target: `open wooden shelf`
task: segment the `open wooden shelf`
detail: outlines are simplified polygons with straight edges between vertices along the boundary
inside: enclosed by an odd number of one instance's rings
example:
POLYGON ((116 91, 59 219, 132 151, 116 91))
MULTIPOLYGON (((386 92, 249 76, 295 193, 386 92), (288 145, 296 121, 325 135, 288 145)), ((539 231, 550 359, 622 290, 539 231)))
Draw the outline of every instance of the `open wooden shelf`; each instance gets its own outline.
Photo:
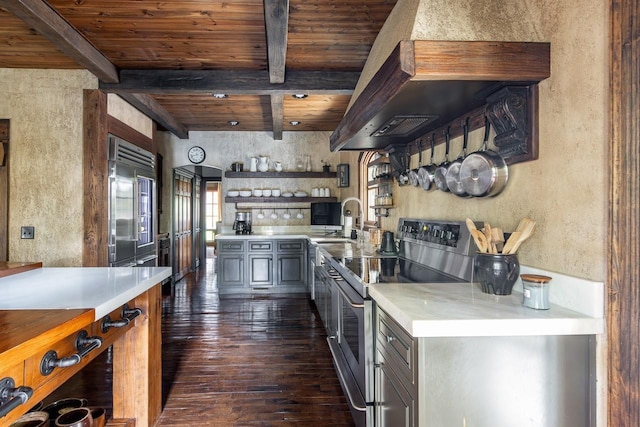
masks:
POLYGON ((337 202, 337 197, 225 197, 225 203, 276 203, 280 204, 293 203, 324 202, 337 202))
POLYGON ((225 178, 337 178, 337 172, 291 172, 285 171, 277 172, 273 171, 267 172, 254 172, 244 171, 240 172, 232 171, 225 171, 225 178))

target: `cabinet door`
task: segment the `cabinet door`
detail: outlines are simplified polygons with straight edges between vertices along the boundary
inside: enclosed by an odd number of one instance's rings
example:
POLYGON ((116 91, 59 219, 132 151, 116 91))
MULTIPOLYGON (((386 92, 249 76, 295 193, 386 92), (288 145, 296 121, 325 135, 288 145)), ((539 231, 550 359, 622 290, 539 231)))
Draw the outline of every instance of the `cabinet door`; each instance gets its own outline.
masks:
POLYGON ((378 364, 376 365, 375 386, 375 427, 412 427, 416 425, 416 420, 415 401, 408 391, 402 386, 400 381, 395 375, 393 371, 387 364, 383 356, 378 351, 378 364))
POLYGON ((261 255, 249 254, 249 281, 250 286, 273 286, 273 255, 269 254, 259 254, 261 255))
POLYGON ((220 287, 235 286, 240 287, 244 286, 245 273, 244 272, 244 254, 227 254, 227 255, 218 255, 218 284, 220 287))
POLYGON ((306 270, 306 260, 303 255, 289 254, 278 255, 278 280, 277 284, 280 286, 293 285, 306 285, 306 276, 305 278, 306 270))

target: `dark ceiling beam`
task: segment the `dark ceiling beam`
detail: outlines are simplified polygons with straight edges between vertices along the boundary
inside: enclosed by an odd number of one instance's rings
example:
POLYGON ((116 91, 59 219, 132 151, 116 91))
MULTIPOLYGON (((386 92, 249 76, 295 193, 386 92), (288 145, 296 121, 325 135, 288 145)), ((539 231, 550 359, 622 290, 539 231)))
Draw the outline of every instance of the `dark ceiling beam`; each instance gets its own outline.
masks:
POLYGON ((289 0, 264 0, 264 11, 268 58, 269 79, 271 84, 277 84, 284 83, 285 79, 285 67, 287 47, 288 24, 289 14, 289 0))
POLYGON ((283 94, 274 94, 270 96, 271 102, 272 125, 273 133, 273 140, 282 140, 283 134, 284 108, 284 98, 283 94))
POLYGON ((181 139, 188 139, 189 135, 188 130, 182 125, 170 114, 157 101, 146 94, 136 93, 122 93, 124 94, 119 94, 123 99, 163 127, 181 139))
POLYGON ((270 83, 268 71, 252 71, 244 70, 236 71, 214 70, 120 70, 120 83, 100 82, 100 89, 106 92, 117 93, 185 94, 202 93, 214 93, 268 95, 280 93, 285 94, 293 94, 297 93, 311 94, 352 95, 361 72, 311 71, 288 70, 285 83, 274 85, 270 83))
POLYGON ((0 7, 4 8, 19 18, 41 35, 49 40, 60 50, 103 81, 111 83, 118 83, 118 73, 116 67, 99 51, 92 46, 82 35, 43 0, 0 0, 0 7))

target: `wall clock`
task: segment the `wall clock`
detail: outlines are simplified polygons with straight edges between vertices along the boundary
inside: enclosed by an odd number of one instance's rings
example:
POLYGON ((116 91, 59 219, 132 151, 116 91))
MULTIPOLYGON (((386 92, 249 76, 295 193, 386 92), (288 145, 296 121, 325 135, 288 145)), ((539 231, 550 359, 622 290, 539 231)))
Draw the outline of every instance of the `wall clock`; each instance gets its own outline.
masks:
POLYGON ((191 162, 195 164, 199 164, 203 162, 205 160, 206 154, 203 148, 198 146, 194 146, 189 149, 188 154, 188 158, 191 162))

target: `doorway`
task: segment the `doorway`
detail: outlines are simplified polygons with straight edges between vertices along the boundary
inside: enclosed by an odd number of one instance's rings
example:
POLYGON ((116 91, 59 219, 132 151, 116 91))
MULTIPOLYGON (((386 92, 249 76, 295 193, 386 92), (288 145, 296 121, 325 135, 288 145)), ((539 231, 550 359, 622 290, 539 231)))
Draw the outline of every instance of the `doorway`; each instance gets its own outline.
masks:
POLYGON ((204 266, 208 269, 213 267, 213 262, 208 262, 209 246, 212 246, 215 238, 216 225, 221 216, 221 183, 222 171, 216 168, 188 165, 173 169, 172 204, 172 225, 173 247, 172 253, 173 281, 177 282, 189 273, 195 271, 204 266), (207 198, 213 198, 210 203, 207 198))

